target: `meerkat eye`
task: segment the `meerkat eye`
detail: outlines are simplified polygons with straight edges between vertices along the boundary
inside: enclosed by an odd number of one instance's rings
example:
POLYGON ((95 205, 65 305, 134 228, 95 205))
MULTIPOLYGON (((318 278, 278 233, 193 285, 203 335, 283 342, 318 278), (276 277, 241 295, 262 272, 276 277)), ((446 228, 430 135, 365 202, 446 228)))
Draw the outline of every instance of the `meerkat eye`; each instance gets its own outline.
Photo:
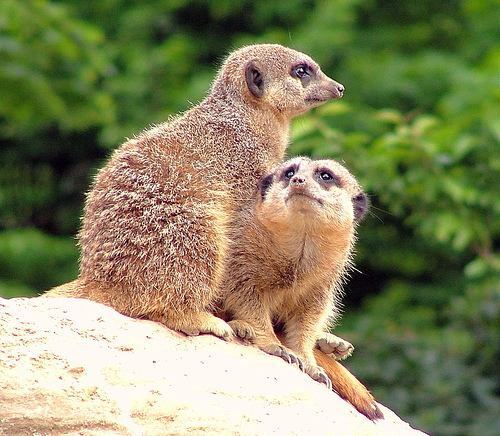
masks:
POLYGON ((340 180, 335 174, 328 170, 322 170, 318 171, 317 176, 320 180, 329 184, 333 183, 337 186, 341 187, 341 183, 340 180))
POLYGON ((309 80, 310 78, 313 74, 311 67, 306 64, 298 64, 292 71, 293 75, 301 80, 309 80))
POLYGON ((295 69, 295 73, 299 78, 303 78, 309 75, 307 70, 305 66, 299 66, 295 69))
POLYGON ((297 173, 298 167, 296 164, 293 164, 283 169, 281 175, 281 180, 291 180, 293 176, 297 173))

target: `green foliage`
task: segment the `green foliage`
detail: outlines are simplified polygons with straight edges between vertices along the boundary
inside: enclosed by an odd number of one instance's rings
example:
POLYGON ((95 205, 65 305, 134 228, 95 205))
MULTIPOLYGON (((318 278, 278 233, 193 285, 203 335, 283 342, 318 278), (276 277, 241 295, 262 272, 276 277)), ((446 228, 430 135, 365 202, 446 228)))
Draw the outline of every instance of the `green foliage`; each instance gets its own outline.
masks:
POLYGON ((67 238, 56 237, 48 235, 34 228, 21 228, 2 232, 0 240, 0 270, 2 274, 0 278, 0 295, 8 296, 25 295, 34 295, 58 284, 64 283, 76 278, 78 271, 77 267, 78 253, 74 241, 67 238), (19 288, 16 293, 16 284, 19 288))
POLYGON ((0 11, 0 296, 32 295, 76 277, 78 255, 74 238, 91 178, 110 150, 152 123, 159 123, 203 98, 222 59, 233 47, 258 42, 274 42, 298 48, 317 59, 326 73, 346 86, 346 96, 297 119, 293 125, 290 153, 341 159, 358 178, 372 199, 371 213, 360 226, 356 263, 358 270, 346 287, 346 314, 336 331, 356 344, 356 354, 346 362, 383 402, 418 427, 434 435, 493 435, 499 426, 500 368, 500 145, 500 3, 494 0, 456 0, 409 2, 373 0, 291 0, 283 3, 264 0, 150 0, 142 2, 91 1, 3 0, 0 11))
POLYGON ((2 103, 0 107, 0 114, 3 119, 3 129, 12 136, 24 136, 29 131, 57 122, 59 128, 67 130, 87 128, 95 124, 102 125, 111 121, 113 117, 112 103, 109 95, 99 90, 98 79, 109 65, 98 49, 103 40, 103 34, 95 27, 83 21, 74 19, 68 13, 67 8, 57 4, 42 0, 24 2, 12 0, 4 0, 0 7, 0 52, 2 60, 0 64, 0 80, 2 84, 2 103))
POLYGON ((394 281, 387 286, 385 292, 369 300, 363 312, 351 317, 348 312, 339 331, 357 344, 364 344, 355 353, 356 357, 345 363, 371 387, 375 396, 384 404, 394 404, 397 410, 404 410, 404 416, 416 427, 426 429, 432 434, 449 435, 495 435, 500 424, 499 411, 500 345, 500 284, 498 268, 486 268, 483 283, 470 283, 465 286, 460 277, 455 287, 445 283, 429 285, 394 281))

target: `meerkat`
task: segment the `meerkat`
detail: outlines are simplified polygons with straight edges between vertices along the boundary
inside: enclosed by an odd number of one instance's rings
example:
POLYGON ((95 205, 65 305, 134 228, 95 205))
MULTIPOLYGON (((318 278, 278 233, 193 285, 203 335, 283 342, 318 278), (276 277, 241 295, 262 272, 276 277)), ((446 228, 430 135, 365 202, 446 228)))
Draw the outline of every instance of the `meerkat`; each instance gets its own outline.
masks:
POLYGON ((123 144, 99 173, 87 198, 79 242, 81 251, 79 279, 50 290, 46 296, 70 296, 90 299, 111 306, 123 314, 159 321, 171 328, 189 335, 208 333, 221 337, 232 335, 232 328, 213 314, 228 243, 227 235, 234 216, 253 195, 259 180, 283 159, 289 140, 290 119, 332 99, 342 97, 345 87, 326 76, 309 56, 279 45, 265 44, 245 47, 229 55, 219 72, 206 99, 185 113, 145 132, 123 144))
POLYGON ((238 337, 252 342, 265 352, 282 358, 290 363, 295 363, 314 379, 337 391, 370 418, 381 418, 381 413, 367 389, 339 363, 324 354, 335 354, 342 358, 352 350, 352 345, 327 332, 331 322, 338 315, 342 284, 350 268, 357 224, 366 212, 368 201, 355 178, 342 165, 330 160, 313 161, 306 158, 296 158, 286 162, 262 180, 256 200, 241 211, 236 219, 240 226, 231 226, 230 240, 223 279, 221 283, 220 314, 233 329, 238 337))

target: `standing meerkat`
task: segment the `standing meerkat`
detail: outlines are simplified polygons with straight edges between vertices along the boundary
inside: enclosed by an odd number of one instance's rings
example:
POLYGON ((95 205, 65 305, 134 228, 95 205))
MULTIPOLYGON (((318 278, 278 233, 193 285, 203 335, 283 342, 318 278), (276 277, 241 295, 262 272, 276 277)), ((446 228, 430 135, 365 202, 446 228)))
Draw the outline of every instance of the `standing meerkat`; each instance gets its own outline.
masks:
POLYGON ((127 315, 160 321, 169 327, 187 334, 212 333, 220 337, 231 335, 233 330, 221 319, 212 314, 218 291, 227 244, 228 226, 236 212, 254 195, 259 180, 283 159, 288 144, 289 126, 292 118, 343 94, 343 86, 327 77, 309 56, 279 45, 264 44, 246 47, 231 54, 221 68, 206 99, 186 113, 141 134, 122 145, 99 173, 88 197, 79 238, 81 257, 79 278, 48 292, 47 296, 71 296, 91 299, 108 305, 127 315))
POLYGON ((367 209, 367 199, 354 177, 341 165, 331 160, 312 161, 306 158, 295 158, 285 163, 262 181, 260 192, 253 204, 249 203, 236 217, 240 227, 232 226, 220 301, 220 314, 241 338, 250 340, 267 353, 281 357, 291 363, 296 363, 314 379, 334 388, 342 396, 347 399, 364 414, 373 419, 382 416, 373 398, 363 385, 340 364, 314 348, 319 347, 325 353, 336 353, 341 357, 350 351, 341 340, 328 332, 329 323, 337 316, 342 283, 352 264, 351 260, 355 239, 355 228, 367 209))

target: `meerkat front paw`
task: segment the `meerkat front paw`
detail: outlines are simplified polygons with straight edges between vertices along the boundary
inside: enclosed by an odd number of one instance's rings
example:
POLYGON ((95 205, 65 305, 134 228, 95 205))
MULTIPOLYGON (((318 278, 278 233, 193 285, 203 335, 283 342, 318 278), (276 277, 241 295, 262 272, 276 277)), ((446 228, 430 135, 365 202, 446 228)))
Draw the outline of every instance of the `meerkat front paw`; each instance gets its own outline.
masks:
POLYGON ((256 338, 255 330, 252 325, 245 321, 237 319, 239 320, 233 320, 228 322, 234 333, 238 337, 244 340, 252 341, 256 338))
POLYGON ((233 336, 233 329, 223 320, 207 312, 199 312, 195 314, 186 314, 185 313, 181 323, 167 323, 168 326, 180 331, 189 336, 195 336, 201 334, 212 334, 226 340, 233 336))
POLYGON ((354 346, 349 342, 337 336, 330 333, 325 333, 317 339, 316 345, 323 353, 328 354, 332 354, 335 359, 339 360, 344 359, 350 356, 354 350, 354 346))

